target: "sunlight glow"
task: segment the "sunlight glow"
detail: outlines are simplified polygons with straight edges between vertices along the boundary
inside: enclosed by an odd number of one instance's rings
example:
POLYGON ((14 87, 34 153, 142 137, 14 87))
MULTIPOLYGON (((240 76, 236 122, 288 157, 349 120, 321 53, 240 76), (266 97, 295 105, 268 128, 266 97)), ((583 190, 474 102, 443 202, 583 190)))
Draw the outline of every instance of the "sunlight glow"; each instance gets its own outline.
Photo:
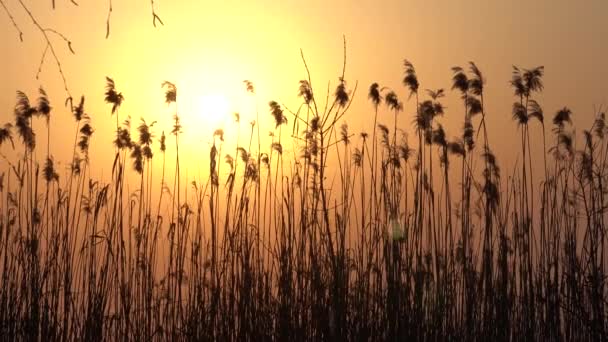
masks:
POLYGON ((198 123, 202 125, 207 126, 211 129, 223 128, 230 118, 231 113, 230 110, 230 104, 227 98, 221 94, 211 93, 198 97, 194 106, 194 115, 196 115, 198 123))

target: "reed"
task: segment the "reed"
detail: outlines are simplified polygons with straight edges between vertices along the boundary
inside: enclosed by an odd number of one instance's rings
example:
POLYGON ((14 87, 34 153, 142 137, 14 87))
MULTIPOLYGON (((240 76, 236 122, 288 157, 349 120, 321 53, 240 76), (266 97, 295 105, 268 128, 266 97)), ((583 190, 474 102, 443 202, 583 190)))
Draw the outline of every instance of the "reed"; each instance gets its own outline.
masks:
MULTIPOLYGON (((84 97, 69 107, 75 120, 72 167, 64 174, 57 173, 50 149, 53 137, 49 124, 55 110, 43 89, 35 103, 18 91, 13 121, 0 127, 0 281, 0 337, 13 340, 408 340, 551 340, 606 340, 606 182, 608 162, 605 116, 599 109, 594 124, 577 139, 568 107, 558 110, 549 123, 536 95, 543 89, 543 68, 514 69, 511 85, 515 94, 513 134, 521 140, 518 163, 505 170, 513 174, 506 179, 491 148, 484 97, 485 78, 476 64, 452 68, 452 94, 442 89, 420 93, 421 84, 413 64, 405 60, 404 89, 392 90, 372 83, 368 95, 375 120, 370 132, 351 133, 346 121, 358 86, 347 81, 346 62, 332 92, 318 93, 302 53, 306 75, 298 84, 298 111, 271 100, 267 113, 258 110, 253 82, 244 83, 257 113, 248 135, 229 137, 217 129, 208 156, 199 163, 209 163, 207 179, 182 178, 179 147, 181 135, 190 133, 180 125, 176 84, 164 81, 165 102, 174 111, 173 140, 143 119, 133 128, 131 118, 119 117, 123 95, 112 78, 106 78, 105 98, 116 121, 115 155, 110 182, 94 180, 88 155, 96 121, 86 113, 84 97), (270 145, 260 136, 259 115, 268 115, 274 122, 270 145), (411 127, 399 127, 397 118, 409 101, 416 108, 411 127), (462 131, 451 140, 443 122, 460 116, 462 131), (443 96, 460 96, 464 107, 448 110, 440 103, 443 96), (40 148, 35 131, 47 128, 48 141, 40 148), (535 146, 529 138, 541 128, 543 146, 535 146), (234 139, 237 148, 225 152, 224 139, 234 139), (165 151, 175 147, 176 160, 165 159, 165 151), (543 161, 533 161, 532 150, 542 151, 543 161), (552 125, 552 134, 545 136, 545 123, 552 125), (413 146, 406 131, 414 132, 413 146), (162 165, 159 178, 154 163, 162 165), (137 190, 127 194, 128 184, 137 190)), ((233 125, 241 127, 238 114, 233 125)))

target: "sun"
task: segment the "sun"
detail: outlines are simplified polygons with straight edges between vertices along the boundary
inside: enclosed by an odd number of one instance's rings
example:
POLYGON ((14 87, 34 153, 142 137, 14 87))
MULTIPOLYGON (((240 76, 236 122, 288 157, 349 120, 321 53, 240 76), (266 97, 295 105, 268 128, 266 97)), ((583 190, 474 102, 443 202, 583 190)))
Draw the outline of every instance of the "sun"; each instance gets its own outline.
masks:
POLYGON ((220 144, 224 147, 232 149, 234 142, 228 139, 233 135, 233 119, 232 110, 234 104, 225 93, 215 92, 202 92, 199 94, 188 94, 185 96, 180 116, 182 126, 181 130, 184 134, 180 135, 180 150, 181 156, 193 170, 200 170, 203 164, 199 163, 205 155, 209 155, 209 148, 215 144, 220 144), (220 129, 223 132, 221 140, 213 133, 220 129))
POLYGON ((182 96, 183 101, 179 111, 183 135, 181 135, 181 141, 186 151, 190 152, 194 156, 201 152, 201 148, 213 143, 214 139, 214 132, 219 129, 225 132, 225 137, 230 130, 232 113, 234 105, 224 93, 218 92, 203 92, 199 93, 188 93, 182 96))
POLYGON ((209 130, 213 130, 221 128, 224 128, 230 117, 230 104, 226 96, 218 93, 208 93, 198 97, 194 105, 195 109, 195 114, 199 119, 201 124, 208 126, 209 130))

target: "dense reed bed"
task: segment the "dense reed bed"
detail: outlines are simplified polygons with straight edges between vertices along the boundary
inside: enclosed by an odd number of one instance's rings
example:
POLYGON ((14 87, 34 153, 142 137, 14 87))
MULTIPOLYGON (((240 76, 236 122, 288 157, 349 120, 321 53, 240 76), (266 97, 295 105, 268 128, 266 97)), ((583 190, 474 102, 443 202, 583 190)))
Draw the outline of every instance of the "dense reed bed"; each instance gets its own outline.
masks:
MULTIPOLYGON (((576 140, 569 108, 545 114, 535 98, 542 89, 543 68, 513 69, 513 136, 521 153, 506 178, 493 152, 484 103, 485 80, 476 64, 453 68, 452 96, 462 97, 462 108, 450 108, 450 120, 462 121, 462 131, 448 135, 440 123, 444 110, 441 102, 446 90, 424 92, 413 64, 404 61, 403 89, 390 90, 373 83, 367 93, 374 119, 367 132, 350 133, 345 122, 356 87, 350 88, 343 75, 332 93, 316 92, 308 76, 297 85, 301 106, 293 111, 273 101, 257 115, 272 115, 274 135, 270 147, 254 121, 248 136, 229 137, 216 130, 208 156, 201 157, 209 176, 201 182, 185 178, 179 148, 181 135, 178 88, 170 82, 163 83, 166 104, 174 111, 174 126, 165 132, 143 120, 136 126, 119 111, 124 98, 111 78, 106 79, 105 96, 109 113, 116 121, 116 137, 94 136, 93 119, 87 115, 84 98, 66 104, 73 114, 74 145, 70 170, 65 175, 57 173, 46 142, 36 141, 36 130, 47 129, 54 112, 42 88, 35 101, 18 91, 13 121, 0 128, 0 152, 4 152, 0 180, 0 336, 2 340, 136 340, 237 340, 242 341, 359 340, 606 340, 606 198, 608 143, 604 114, 598 112, 596 122, 576 140), (92 137, 98 145, 113 143, 112 179, 105 183, 92 179, 88 153, 92 137), (407 115, 399 98, 415 103, 416 112, 409 127, 397 127, 397 115, 407 115), (395 118, 392 127, 379 124, 378 116, 395 118), (530 144, 530 135, 543 136, 543 146, 530 144), (236 141, 236 149, 223 149, 224 139, 236 141), (542 152, 543 160, 532 160, 532 153, 542 152), (175 150, 176 159, 165 157, 168 150, 175 150), (297 153, 284 153, 284 145, 297 153)), ((245 89, 255 98, 254 84, 245 80, 245 89)))

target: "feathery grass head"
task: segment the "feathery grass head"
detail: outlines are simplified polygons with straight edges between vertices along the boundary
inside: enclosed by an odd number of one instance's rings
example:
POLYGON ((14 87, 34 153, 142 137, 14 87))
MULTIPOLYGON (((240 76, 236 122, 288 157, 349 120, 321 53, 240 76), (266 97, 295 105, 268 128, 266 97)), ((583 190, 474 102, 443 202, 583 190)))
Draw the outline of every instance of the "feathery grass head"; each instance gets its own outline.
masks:
POLYGON ((484 79, 480 69, 476 65, 472 60, 469 64, 469 69, 472 75, 472 76, 469 80, 469 89, 474 95, 479 96, 483 94, 483 90, 485 82, 485 79, 484 79))
POLYGON ((429 121, 427 119, 428 117, 422 113, 422 103, 419 107, 419 111, 416 114, 413 120, 413 125, 417 133, 418 132, 419 133, 425 130, 426 130, 429 125, 429 121))
POLYGON ((350 142, 348 131, 348 125, 345 123, 343 123, 340 128, 340 134, 341 140, 344 144, 348 145, 350 142))
POLYGON ((528 116, 530 119, 534 119, 538 120, 541 124, 544 123, 544 113, 542 108, 539 103, 535 100, 531 99, 528 104, 528 116))
POLYGON ((438 100, 437 99, 445 96, 445 93, 443 88, 439 88, 441 89, 434 90, 426 89, 427 94, 434 100, 438 100))
POLYGON ((470 118, 466 118, 463 127, 463 133, 462 137, 463 141, 467 147, 468 151, 472 151, 474 147, 474 128, 470 118))
POLYGON ((250 94, 255 94, 255 88, 253 84, 250 80, 244 80, 243 82, 245 86, 247 92, 252 93, 250 94))
POLYGON ((445 130, 441 124, 438 124, 436 129, 433 132, 432 142, 437 145, 441 146, 442 147, 447 147, 447 142, 445 130))
POLYGON ((388 147, 388 163, 396 168, 400 168, 401 167, 400 156, 400 151, 398 147, 393 145, 388 147))
POLYGON ((176 136, 180 133, 182 132, 181 129, 182 127, 180 121, 180 117, 176 114, 172 116, 174 121, 173 126, 171 133, 172 134, 176 136))
POLYGON ((560 130, 564 128, 565 123, 573 124, 571 119, 572 113, 570 109, 566 107, 563 108, 557 111, 553 119, 553 124, 560 130))
POLYGON ((152 140, 154 136, 152 132, 151 134, 150 128, 157 122, 153 121, 149 126, 143 118, 141 118, 141 122, 137 129, 138 129, 139 135, 139 144, 143 146, 146 145, 150 145, 152 144, 152 140))
POLYGON ((602 111, 596 118, 593 125, 593 130, 597 137, 601 139, 603 139, 606 131, 607 129, 605 115, 602 111))
POLYGON ((112 105, 111 115, 115 114, 118 109, 121 105, 125 97, 119 92, 116 89, 114 80, 109 77, 106 77, 105 96, 105 102, 112 105))
POLYGON ((533 92, 539 92, 543 90, 544 86, 542 81, 542 77, 544 73, 544 66, 540 66, 530 69, 525 69, 522 77, 527 91, 529 95, 533 92))
POLYGON ((378 83, 374 83, 369 87, 368 98, 371 100, 375 107, 378 107, 382 101, 382 97, 380 93, 379 85, 378 83))
POLYGON ((131 150, 131 154, 130 155, 133 161, 133 168, 138 174, 142 174, 143 170, 143 156, 141 146, 138 144, 132 144, 131 150))
POLYGON ((555 152, 558 159, 563 159, 572 156, 574 152, 573 143, 573 138, 571 134, 563 131, 558 133, 557 138, 557 148, 555 152))
POLYGON ((216 129, 213 134, 214 139, 216 137, 218 137, 223 143, 224 139, 224 133, 223 129, 216 129))
POLYGON ((48 124, 52 107, 50 106, 50 102, 48 98, 47 94, 41 86, 39 89, 39 96, 37 100, 36 111, 37 115, 46 117, 45 118, 47 123, 48 124))
POLYGON ((25 93, 21 91, 17 91, 17 100, 14 112, 15 116, 19 116, 29 120, 36 112, 36 108, 32 107, 30 103, 29 99, 25 93))
POLYGON ((319 143, 317 139, 310 139, 306 147, 307 148, 306 152, 310 158, 312 156, 317 156, 319 152, 319 143))
POLYGON ((542 77, 544 73, 544 66, 539 66, 532 69, 521 69, 515 66, 513 66, 512 78, 510 83, 514 90, 514 95, 521 97, 528 97, 534 92, 539 92, 543 90, 544 86, 543 87, 542 77))
POLYGON ((90 143, 90 139, 94 131, 89 121, 88 117, 85 117, 85 122, 80 129, 80 139, 78 143, 79 148, 81 152, 82 153, 86 156, 88 155, 88 151, 90 143))
POLYGON ((304 101, 305 104, 310 104, 310 103, 313 99, 313 94, 312 89, 310 83, 306 80, 300 80, 299 83, 298 93, 298 97, 302 97, 304 101))
POLYGON ((492 176, 496 179, 500 179, 500 168, 499 168, 497 159, 495 155, 490 149, 486 147, 482 153, 481 156, 485 161, 488 165, 486 170, 483 171, 487 173, 488 173, 488 178, 490 174, 492 176))
POLYGON ((401 102, 398 99, 397 95, 394 91, 390 91, 386 94, 385 98, 385 102, 389 109, 393 110, 397 112, 401 111, 403 107, 401 102))
POLYGON ((276 142, 271 144, 271 149, 275 151, 280 155, 282 155, 283 151, 282 145, 280 143, 276 142))
POLYGON ((431 128, 432 122, 437 113, 435 105, 431 100, 427 100, 420 103, 419 108, 416 115, 414 123, 417 130, 428 130, 431 128))
POLYGON ((357 148, 355 148, 353 153, 352 156, 353 162, 356 167, 361 167, 363 158, 361 150, 360 150, 357 148))
POLYGON ((43 170, 43 175, 46 182, 48 183, 54 180, 58 180, 59 176, 55 170, 54 167, 54 163, 52 157, 50 157, 50 156, 46 158, 45 164, 43 170))
POLYGON ((337 86, 334 94, 335 98, 335 100, 338 104, 341 107, 345 107, 349 100, 349 93, 346 89, 346 83, 344 79, 340 77, 338 86, 337 86))
POLYGON ((14 142, 12 138, 12 124, 8 123, 7 123, 2 127, 0 129, 0 145, 1 147, 3 143, 9 140, 14 150, 14 142))
POLYGON ((451 69, 454 73, 452 79, 452 90, 457 89, 461 92, 463 96, 466 96, 469 90, 469 81, 467 76, 463 69, 464 68, 458 67, 460 66, 456 66, 451 69))
POLYGON ((518 126, 525 126, 528 122, 528 116, 526 108, 522 104, 518 102, 514 102, 513 104, 512 115, 513 120, 517 122, 518 126))
POLYGON ((133 143, 131 139, 130 132, 128 128, 126 128, 120 127, 117 132, 116 138, 114 141, 114 145, 120 150, 132 147, 133 143))
POLYGON ((28 119, 22 116, 18 116, 16 120, 15 126, 17 127, 17 131, 23 143, 30 152, 35 148, 36 143, 35 138, 35 134, 30 125, 28 119))
POLYGON ((517 66, 513 66, 512 77, 511 81, 509 82, 512 87, 513 87, 514 91, 514 95, 520 97, 525 96, 528 92, 525 86, 521 71, 517 66))
POLYGON ((399 157, 404 160, 405 163, 408 163, 409 159, 411 158, 415 151, 414 149, 410 148, 407 138, 407 135, 404 133, 402 137, 401 142, 398 147, 398 149, 399 157))
POLYGON ((443 104, 437 101, 433 103, 434 116, 440 116, 444 115, 444 108, 443 104))
POLYGON ((377 127, 377 128, 380 132, 380 138, 382 145, 388 148, 389 144, 390 146, 389 133, 389 129, 386 125, 382 124, 378 124, 377 127))
POLYGON ((406 86, 410 91, 409 97, 411 98, 412 95, 418 93, 419 83, 416 73, 415 69, 412 63, 406 59, 404 61, 405 75, 402 82, 404 86, 406 86))
POLYGON ((250 158, 251 158, 249 153, 245 148, 241 147, 237 147, 237 151, 241 159, 244 163, 247 163, 250 158))
POLYGON ((267 153, 263 153, 260 155, 260 159, 261 163, 268 167, 269 165, 269 157, 267 153))
POLYGON ((224 158, 226 164, 227 163, 230 167, 231 173, 234 169, 234 159, 230 154, 226 154, 224 158))
POLYGON ((171 82, 167 81, 163 81, 161 85, 161 87, 165 89, 165 101, 167 104, 174 103, 176 102, 177 96, 177 90, 175 84, 171 82))
POLYGON ((27 150, 32 151, 35 147, 36 143, 35 138, 35 134, 31 126, 31 119, 32 115, 36 112, 35 108, 31 107, 29 100, 26 94, 20 91, 17 91, 17 102, 15 106, 14 112, 15 116, 15 125, 18 134, 21 139, 27 150))
POLYGON ((166 150, 166 137, 164 131, 163 131, 159 140, 160 146, 160 150, 163 154, 166 150))
POLYGON ((153 153, 151 147, 148 145, 144 145, 142 148, 142 154, 146 160, 149 160, 153 158, 153 153))
POLYGON ((478 98, 474 97, 469 97, 467 103, 468 101, 468 108, 469 106, 468 115, 471 116, 471 117, 481 113, 483 109, 482 106, 481 102, 478 98))
POLYGON ((455 139, 455 140, 448 143, 447 146, 449 152, 455 155, 459 156, 464 157, 466 153, 465 146, 463 141, 459 139, 455 139))
POLYGON ((78 105, 73 107, 72 112, 74 117, 77 122, 82 120, 82 119, 85 114, 84 104, 85 102, 85 97, 83 96, 81 96, 80 100, 78 105))
POLYGON ((77 155, 75 155, 70 166, 71 171, 73 175, 79 175, 81 171, 81 165, 82 159, 77 155))
POLYGON ((273 117, 275 122, 275 128, 277 128, 281 125, 287 123, 287 119, 283 113, 283 111, 280 105, 275 101, 270 101, 269 104, 270 109, 270 113, 273 117))
POLYGON ((309 124, 310 130, 309 128, 310 132, 314 133, 319 131, 321 127, 321 118, 318 116, 314 116, 310 121, 310 126, 309 124))
POLYGON ((434 113, 434 109, 433 102, 429 100, 426 100, 421 103, 420 104, 420 111, 421 115, 422 115, 429 119, 433 117, 434 113))
POLYGON ((255 182, 258 180, 258 167, 255 159, 254 158, 250 158, 247 162, 245 170, 245 179, 247 180, 251 180, 255 182))
POLYGON ((213 144, 210 150, 210 162, 211 162, 210 166, 210 170, 214 170, 216 165, 216 157, 218 156, 218 152, 217 148, 215 144, 213 144))

